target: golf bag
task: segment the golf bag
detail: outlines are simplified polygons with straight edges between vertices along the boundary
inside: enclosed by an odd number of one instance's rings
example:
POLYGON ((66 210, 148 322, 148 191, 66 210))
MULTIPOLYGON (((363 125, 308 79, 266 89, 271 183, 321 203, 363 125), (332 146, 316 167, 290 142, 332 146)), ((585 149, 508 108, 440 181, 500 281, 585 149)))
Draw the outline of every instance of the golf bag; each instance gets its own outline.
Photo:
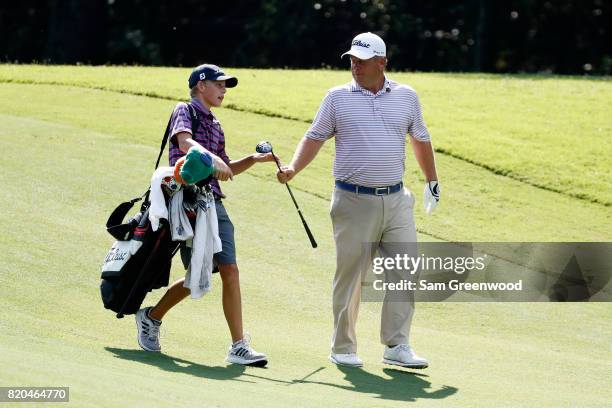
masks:
POLYGON ((144 205, 139 213, 124 224, 116 224, 116 220, 120 217, 123 210, 123 217, 131 207, 128 202, 121 204, 115 212, 110 217, 107 225, 111 225, 109 231, 117 240, 107 255, 102 269, 100 291, 105 308, 110 309, 117 313, 117 318, 121 318, 126 314, 133 314, 137 312, 148 292, 168 285, 172 258, 178 249, 181 242, 172 241, 170 232, 167 223, 162 221, 157 231, 153 231, 148 216, 148 209, 144 205))
MULTIPOLYGON (((172 258, 179 248, 180 242, 172 241, 170 229, 166 220, 161 220, 158 230, 153 232, 148 215, 150 188, 143 195, 126 202, 119 204, 109 217, 106 226, 107 230, 116 240, 104 260, 101 277, 100 291, 104 307, 116 312, 116 318, 122 318, 126 314, 133 314, 137 312, 148 292, 168 285, 172 258), (143 200, 140 211, 125 223, 123 221, 136 202, 143 200)), ((165 132, 155 166, 157 168, 169 137, 171 122, 170 118, 165 132)), ((192 105, 188 103, 191 119, 192 128, 194 134, 198 123, 197 113, 192 105)))

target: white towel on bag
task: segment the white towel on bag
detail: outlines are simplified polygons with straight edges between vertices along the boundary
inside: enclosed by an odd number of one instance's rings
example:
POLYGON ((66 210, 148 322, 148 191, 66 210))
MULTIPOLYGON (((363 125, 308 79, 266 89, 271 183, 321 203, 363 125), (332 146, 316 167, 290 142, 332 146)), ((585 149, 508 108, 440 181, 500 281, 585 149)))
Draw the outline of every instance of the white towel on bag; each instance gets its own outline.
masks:
POLYGON ((153 174, 151 178, 150 195, 149 194, 150 204, 148 217, 151 223, 152 230, 157 231, 161 219, 168 219, 168 211, 161 185, 164 178, 168 176, 173 176, 174 172, 174 167, 159 167, 153 174))
POLYGON ((169 222, 172 234, 172 241, 186 241, 194 237, 194 233, 192 227, 183 205, 183 189, 181 189, 172 196, 168 204, 169 222))
POLYGON ((198 194, 197 198, 198 204, 198 208, 190 264, 186 273, 184 285, 183 286, 190 289, 192 299, 196 299, 200 298, 210 290, 212 280, 213 260, 213 255, 222 251, 222 244, 218 232, 218 222, 215 204, 213 195, 210 192, 206 194, 198 194))

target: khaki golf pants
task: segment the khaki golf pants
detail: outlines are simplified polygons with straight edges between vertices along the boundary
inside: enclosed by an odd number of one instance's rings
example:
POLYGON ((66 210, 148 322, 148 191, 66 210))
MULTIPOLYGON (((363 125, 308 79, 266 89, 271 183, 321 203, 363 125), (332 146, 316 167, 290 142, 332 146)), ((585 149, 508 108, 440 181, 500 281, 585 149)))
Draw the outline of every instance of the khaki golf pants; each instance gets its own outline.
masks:
MULTIPOLYGON (((333 282, 333 303, 334 329, 332 341, 332 353, 356 353, 357 345, 355 327, 359 308, 362 281, 378 249, 380 256, 394 256, 388 253, 396 251, 398 243, 411 243, 410 248, 415 248, 416 238, 416 229, 413 215, 414 195, 406 189, 390 195, 378 196, 359 194, 335 188, 332 198, 331 213, 336 249, 337 267, 333 282)), ((405 291, 398 300, 395 292, 392 300, 385 294, 382 307, 380 337, 382 344, 389 345, 408 343, 409 331, 414 311, 413 293, 405 291)))

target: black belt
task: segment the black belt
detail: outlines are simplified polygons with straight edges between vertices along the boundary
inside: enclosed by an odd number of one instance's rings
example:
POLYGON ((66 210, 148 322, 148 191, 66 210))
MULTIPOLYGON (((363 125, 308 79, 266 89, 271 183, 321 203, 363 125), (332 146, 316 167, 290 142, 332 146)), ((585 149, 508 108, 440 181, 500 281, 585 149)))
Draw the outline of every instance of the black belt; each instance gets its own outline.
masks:
POLYGON ((358 194, 377 195, 375 196, 387 195, 399 192, 403 187, 403 181, 391 186, 377 187, 369 187, 352 184, 343 181, 337 180, 335 182, 336 187, 343 190, 353 192, 358 194))

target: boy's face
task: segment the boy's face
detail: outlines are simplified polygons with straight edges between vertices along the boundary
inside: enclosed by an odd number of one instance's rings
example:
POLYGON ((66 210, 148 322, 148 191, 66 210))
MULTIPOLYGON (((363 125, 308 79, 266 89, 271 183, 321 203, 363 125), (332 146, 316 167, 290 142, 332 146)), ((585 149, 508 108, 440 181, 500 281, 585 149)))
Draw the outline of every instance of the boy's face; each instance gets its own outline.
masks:
POLYGON ((208 108, 221 106, 224 96, 226 92, 226 86, 224 80, 218 81, 207 80, 199 82, 204 84, 199 87, 201 92, 202 98, 208 108))

